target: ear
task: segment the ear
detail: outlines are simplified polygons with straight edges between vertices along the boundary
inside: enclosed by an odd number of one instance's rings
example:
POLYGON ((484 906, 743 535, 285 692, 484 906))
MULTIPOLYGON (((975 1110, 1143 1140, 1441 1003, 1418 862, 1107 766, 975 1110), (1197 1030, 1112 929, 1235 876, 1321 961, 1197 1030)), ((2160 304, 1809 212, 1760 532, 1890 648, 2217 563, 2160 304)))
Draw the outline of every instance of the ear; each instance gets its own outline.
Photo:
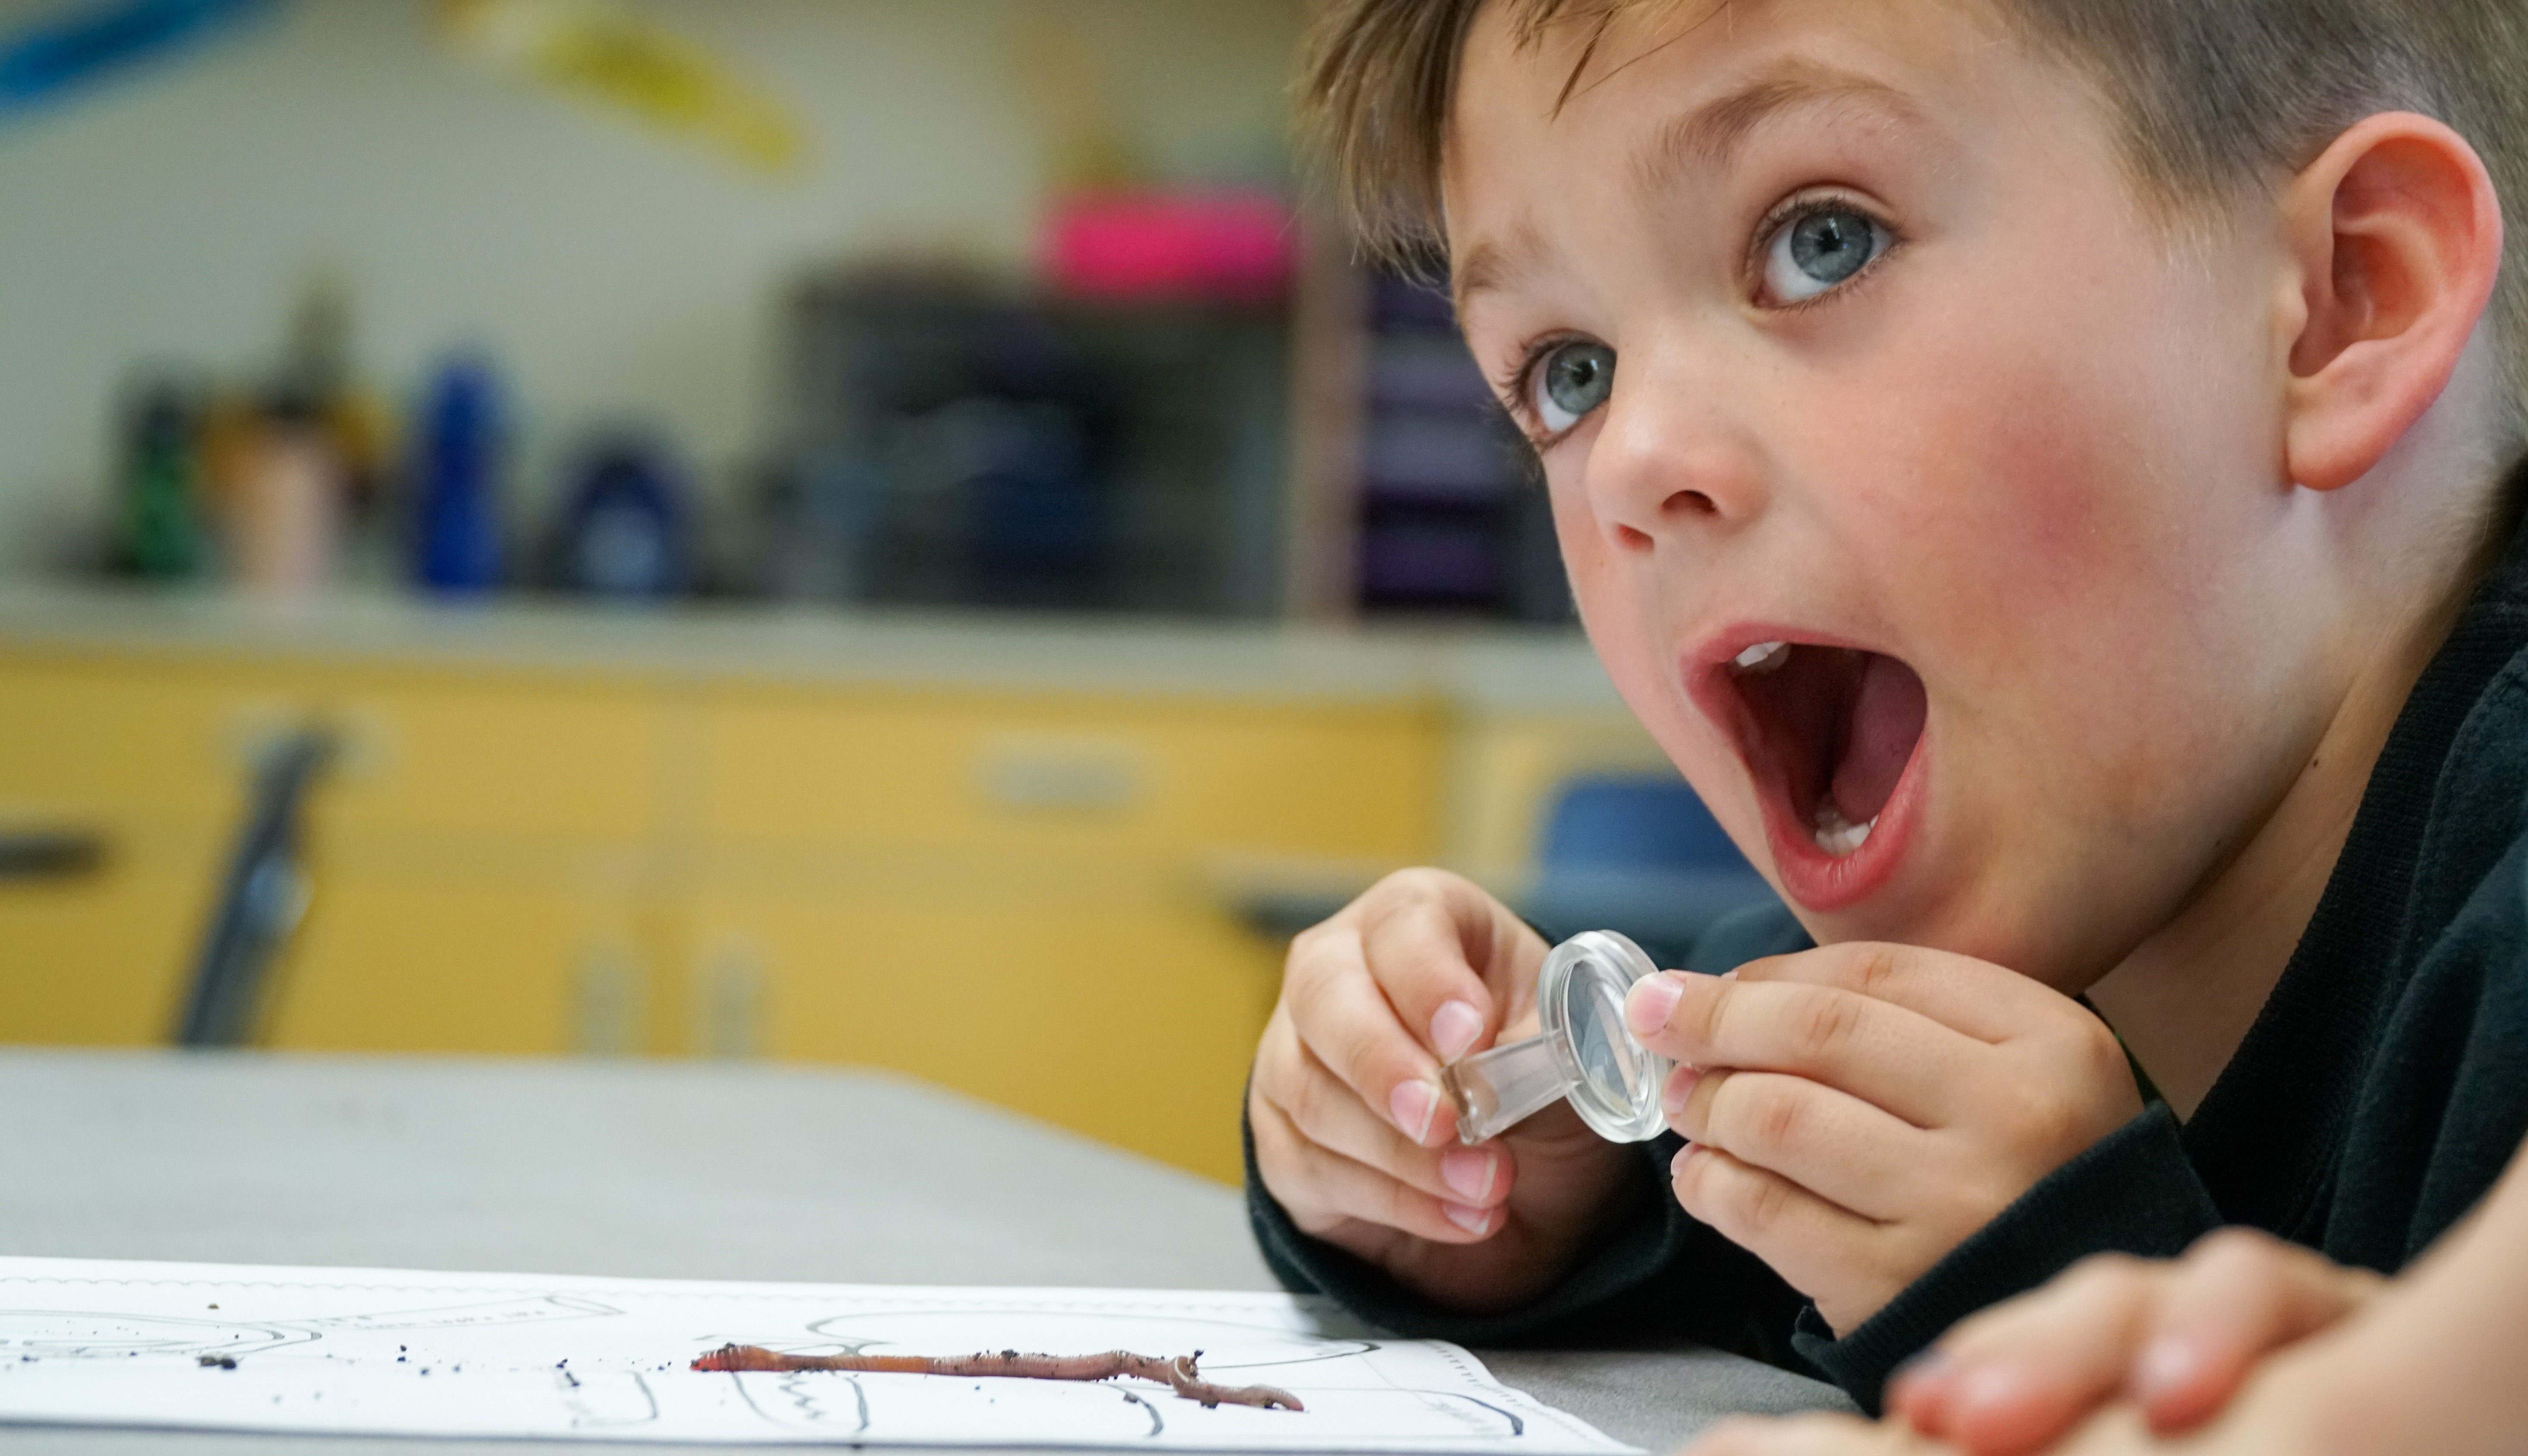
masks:
POLYGON ((2286 242, 2295 263, 2303 316, 2291 342, 2286 461, 2291 481, 2322 492, 2338 489, 2367 474, 2439 398, 2460 362, 2492 296, 2504 246, 2498 193, 2480 157, 2461 135, 2435 120, 2408 112, 2366 117, 2292 179, 2282 197, 2286 242))

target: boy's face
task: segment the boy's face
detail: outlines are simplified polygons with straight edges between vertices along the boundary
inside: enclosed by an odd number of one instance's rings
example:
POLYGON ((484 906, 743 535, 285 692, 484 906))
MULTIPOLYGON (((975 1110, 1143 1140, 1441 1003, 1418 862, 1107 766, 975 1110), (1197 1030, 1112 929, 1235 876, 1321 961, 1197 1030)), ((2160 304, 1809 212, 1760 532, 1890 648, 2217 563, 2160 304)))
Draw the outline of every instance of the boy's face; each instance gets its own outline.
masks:
POLYGON ((1976 955, 2079 991, 2178 913, 2281 798, 2324 732, 2341 634, 2294 575, 2317 521, 2281 473, 2289 283, 2273 219, 2263 213, 2181 245, 2140 207, 2121 169, 2109 117, 2067 69, 2035 57, 1975 12, 1932 0, 1693 0, 1622 16, 1557 112, 1586 26, 1518 50, 1498 5, 1479 15, 1464 55, 1444 181, 1448 240, 1467 338, 1541 449, 1569 572, 1592 639, 1630 705, 1821 940, 1898 940, 1976 955))

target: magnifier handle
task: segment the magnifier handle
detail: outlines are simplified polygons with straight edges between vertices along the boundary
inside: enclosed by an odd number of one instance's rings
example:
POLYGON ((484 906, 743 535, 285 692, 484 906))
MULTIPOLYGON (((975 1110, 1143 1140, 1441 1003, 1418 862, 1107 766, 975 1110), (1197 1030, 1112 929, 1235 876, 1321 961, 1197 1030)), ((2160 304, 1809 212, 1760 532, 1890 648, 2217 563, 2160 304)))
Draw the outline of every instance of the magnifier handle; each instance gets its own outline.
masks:
POLYGON ((1487 1141, 1564 1096, 1569 1083, 1545 1035, 1540 1035, 1494 1048, 1462 1060, 1443 1070, 1441 1082, 1456 1110, 1458 1141, 1466 1146, 1487 1141))

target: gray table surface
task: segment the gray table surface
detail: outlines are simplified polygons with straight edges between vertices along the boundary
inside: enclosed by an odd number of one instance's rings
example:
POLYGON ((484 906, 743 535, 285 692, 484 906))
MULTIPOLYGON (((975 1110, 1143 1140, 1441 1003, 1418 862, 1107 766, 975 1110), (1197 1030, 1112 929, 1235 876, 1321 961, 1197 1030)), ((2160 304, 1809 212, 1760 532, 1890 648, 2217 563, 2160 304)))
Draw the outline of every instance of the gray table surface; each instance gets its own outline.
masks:
MULTIPOLYGON (((926 1086, 875 1073, 723 1064, 277 1057, 234 1054, 11 1051, 0 1057, 0 1254, 750 1280, 1276 1289, 1249 1239, 1238 1195, 1218 1184, 926 1086)), ((1596 1352, 1479 1351, 1497 1378, 1654 1452, 1670 1449, 1726 1412, 1849 1408, 1833 1388, 1727 1355, 1688 1348, 1596 1352)), ((0 1427, 0 1452, 54 1450, 101 1455, 212 1456, 273 1450, 315 1456, 424 1450, 404 1441, 0 1427)), ((551 1443, 437 1442, 428 1451, 553 1452, 551 1443)))

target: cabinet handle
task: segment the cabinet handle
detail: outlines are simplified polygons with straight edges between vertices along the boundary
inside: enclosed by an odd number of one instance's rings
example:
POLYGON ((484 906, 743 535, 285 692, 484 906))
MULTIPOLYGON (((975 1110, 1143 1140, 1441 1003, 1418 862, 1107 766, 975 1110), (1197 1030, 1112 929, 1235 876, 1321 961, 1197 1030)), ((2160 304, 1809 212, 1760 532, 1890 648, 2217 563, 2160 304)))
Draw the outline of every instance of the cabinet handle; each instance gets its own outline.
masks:
POLYGON ((1135 745, 1100 740, 1021 739, 986 744, 976 761, 976 778, 985 802, 1000 810, 1027 813, 1111 814, 1134 808, 1147 794, 1147 757, 1135 745))
POLYGON ((77 878, 100 869, 106 857, 106 841, 101 832, 53 828, 48 830, 0 831, 0 884, 77 878))

